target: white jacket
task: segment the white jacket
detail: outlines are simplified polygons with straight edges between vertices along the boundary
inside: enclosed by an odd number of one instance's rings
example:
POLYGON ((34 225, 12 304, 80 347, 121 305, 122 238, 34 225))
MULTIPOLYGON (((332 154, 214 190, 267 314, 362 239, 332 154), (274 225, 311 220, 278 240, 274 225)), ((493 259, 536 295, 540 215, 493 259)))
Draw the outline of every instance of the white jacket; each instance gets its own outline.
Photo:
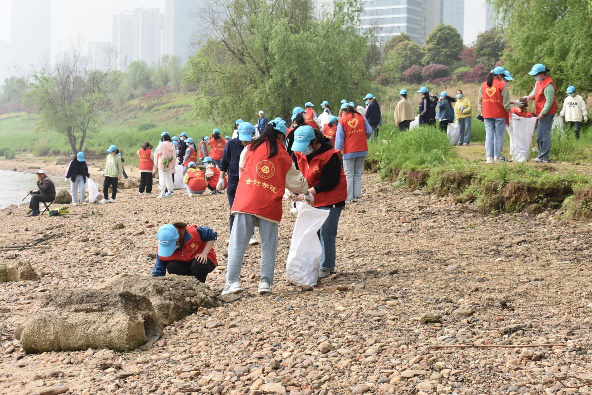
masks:
POLYGON ((587 110, 586 103, 580 95, 576 95, 575 97, 568 96, 565 100, 563 106, 560 116, 565 117, 565 122, 582 122, 582 120, 587 119, 587 110))

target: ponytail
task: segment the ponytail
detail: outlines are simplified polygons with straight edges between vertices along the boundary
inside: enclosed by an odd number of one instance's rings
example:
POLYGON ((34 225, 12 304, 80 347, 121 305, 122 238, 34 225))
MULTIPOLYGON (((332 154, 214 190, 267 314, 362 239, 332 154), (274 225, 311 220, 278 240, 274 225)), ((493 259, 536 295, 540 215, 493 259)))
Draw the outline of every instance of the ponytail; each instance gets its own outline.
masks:
POLYGON ((487 78, 487 85, 490 87, 492 87, 494 78, 494 74, 493 73, 489 73, 489 74, 487 78))
POLYGON ((277 134, 282 132, 276 131, 272 122, 269 122, 264 131, 259 138, 255 140, 250 144, 249 149, 253 151, 266 141, 270 142, 269 143, 269 153, 268 158, 272 158, 274 156, 278 153, 278 145, 277 141, 278 139, 277 134))

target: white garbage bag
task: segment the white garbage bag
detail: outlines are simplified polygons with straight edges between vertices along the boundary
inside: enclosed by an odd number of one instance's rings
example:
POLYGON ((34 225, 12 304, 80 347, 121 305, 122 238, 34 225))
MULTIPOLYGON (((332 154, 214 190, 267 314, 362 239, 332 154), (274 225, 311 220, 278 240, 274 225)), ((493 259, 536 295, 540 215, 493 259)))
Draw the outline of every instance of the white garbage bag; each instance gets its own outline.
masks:
POLYGON ((318 279, 322 250, 321 244, 317 233, 329 215, 329 210, 323 210, 314 208, 303 202, 297 202, 296 206, 298 214, 294 227, 286 268, 286 277, 289 282, 297 286, 316 286, 318 279))
POLYGON ((419 116, 416 116, 414 120, 410 124, 409 130, 413 130, 414 128, 419 127, 419 116))
POLYGON ((451 145, 457 145, 460 137, 460 127, 458 123, 447 124, 447 133, 451 145))
POLYGON ((184 187, 183 180, 184 176, 183 171, 184 171, 184 167, 180 165, 176 164, 175 167, 174 188, 175 189, 183 189, 184 187))
POLYGON ((517 162, 525 162, 529 160, 530 149, 534 133, 535 126, 537 121, 535 117, 528 118, 524 117, 511 117, 510 123, 513 133, 513 153, 512 151, 513 160, 517 162))
POLYGON ((99 192, 98 188, 96 184, 91 178, 87 178, 87 184, 89 203, 95 203, 98 201, 99 197, 99 192))
POLYGON ((511 157, 514 157, 514 135, 512 123, 511 121, 509 125, 506 125, 506 130, 509 136, 509 140, 510 144, 509 151, 511 157))
POLYGON ((555 129, 562 131, 564 130, 564 121, 563 117, 559 116, 555 116, 553 119, 553 123, 552 128, 555 129))

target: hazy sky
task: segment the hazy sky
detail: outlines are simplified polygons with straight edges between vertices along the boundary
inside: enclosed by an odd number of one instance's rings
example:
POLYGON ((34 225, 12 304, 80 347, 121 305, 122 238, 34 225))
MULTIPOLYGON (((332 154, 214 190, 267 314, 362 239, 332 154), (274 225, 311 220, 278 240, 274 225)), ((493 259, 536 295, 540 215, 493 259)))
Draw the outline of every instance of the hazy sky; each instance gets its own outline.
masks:
POLYGON ((486 10, 485 6, 486 0, 465 0, 464 43, 469 44, 474 43, 479 33, 485 31, 485 26, 486 10))

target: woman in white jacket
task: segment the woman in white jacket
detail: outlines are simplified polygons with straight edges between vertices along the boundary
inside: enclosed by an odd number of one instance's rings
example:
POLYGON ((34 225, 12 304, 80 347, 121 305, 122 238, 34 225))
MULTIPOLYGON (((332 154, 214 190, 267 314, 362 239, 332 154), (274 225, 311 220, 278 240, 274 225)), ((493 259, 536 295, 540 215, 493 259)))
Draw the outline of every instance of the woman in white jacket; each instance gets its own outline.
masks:
POLYGON ((576 139, 579 139, 580 133, 581 123, 589 121, 588 120, 586 102, 581 96, 576 94, 576 88, 573 86, 569 86, 566 92, 568 95, 564 101, 563 108, 560 114, 560 116, 564 117, 568 127, 573 128, 576 139))

